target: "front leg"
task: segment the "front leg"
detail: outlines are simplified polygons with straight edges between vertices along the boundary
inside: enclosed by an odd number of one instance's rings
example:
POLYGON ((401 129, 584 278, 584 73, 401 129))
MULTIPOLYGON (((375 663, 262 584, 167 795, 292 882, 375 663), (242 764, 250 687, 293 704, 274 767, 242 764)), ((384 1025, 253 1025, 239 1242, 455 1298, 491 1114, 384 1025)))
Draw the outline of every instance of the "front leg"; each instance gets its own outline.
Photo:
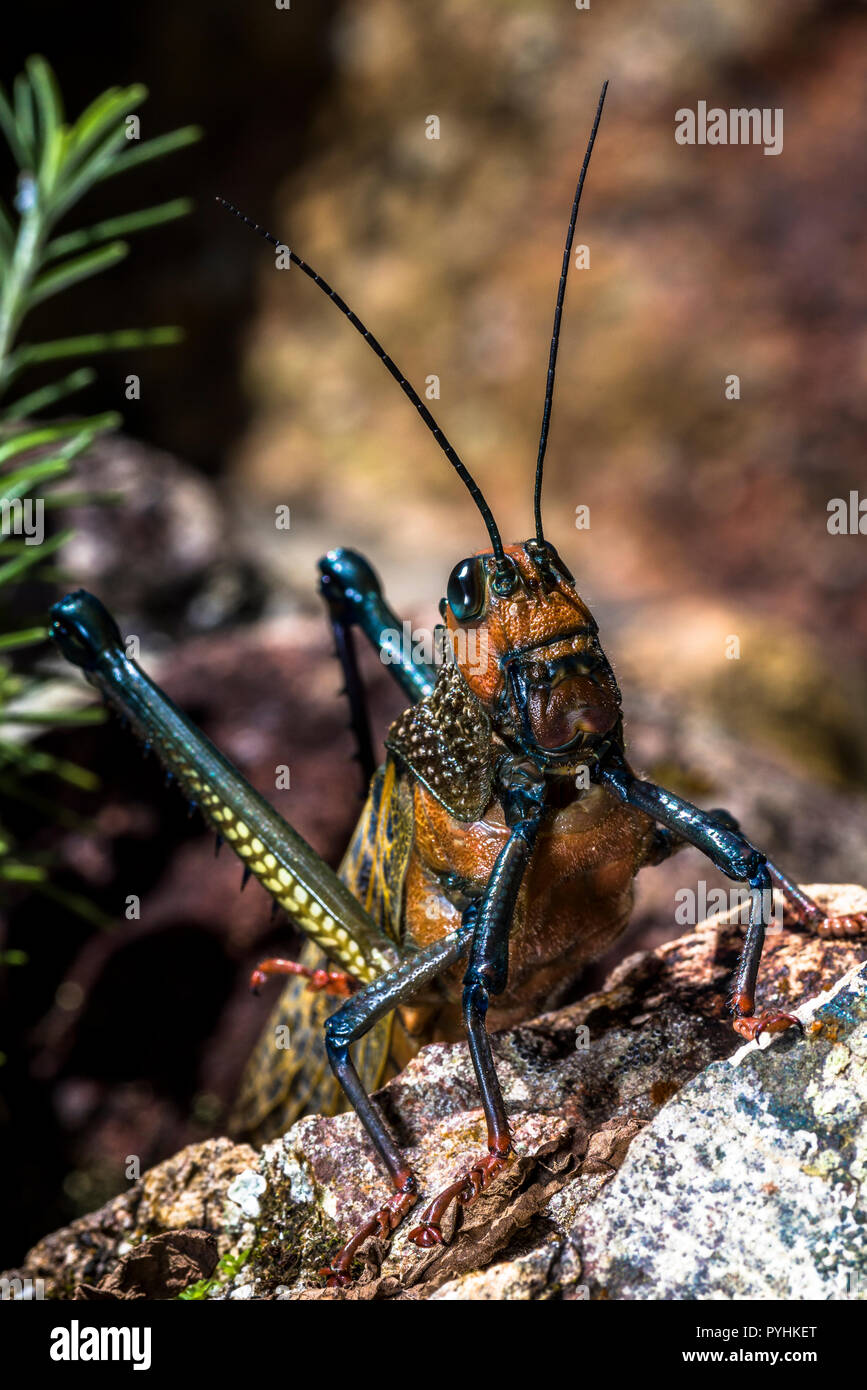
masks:
POLYGON ((393 659, 388 663, 398 684, 413 703, 431 694, 436 681, 436 669, 412 657, 412 644, 395 643, 393 634, 403 635, 403 624, 385 600, 379 578, 369 562, 359 553, 339 546, 319 560, 321 591, 330 609, 332 620, 336 619, 346 627, 358 626, 377 653, 387 652, 393 659))
MULTIPOLYGON (((778 884, 786 900, 787 909, 797 924, 821 935, 835 938, 864 936, 867 932, 867 914, 863 913, 845 916, 831 917, 782 870, 768 858, 767 867, 772 879, 778 884)), ((664 825, 657 825, 645 862, 651 866, 661 863, 690 842, 684 835, 664 825)), ((723 808, 713 808, 701 814, 718 826, 741 833, 740 825, 733 815, 723 808)))
POLYGON ((765 856, 741 834, 732 818, 723 813, 703 811, 683 799, 651 782, 639 779, 623 766, 601 769, 601 780, 624 801, 642 811, 677 837, 701 849, 714 864, 730 878, 745 882, 749 887, 751 897, 749 926, 734 980, 731 1003, 735 1031, 747 1039, 754 1039, 761 1031, 776 1032, 800 1024, 793 1015, 778 1013, 755 1014, 755 988, 766 931, 773 912, 773 895, 769 866, 765 856))
POLYGON ((464 980, 463 1012, 472 1060, 486 1118, 488 1149, 461 1177, 438 1194, 422 1213, 419 1225, 410 1232, 410 1239, 424 1249, 444 1241, 440 1222, 454 1201, 466 1207, 507 1163, 512 1152, 511 1134, 486 1026, 490 998, 504 992, 508 979, 509 939, 518 892, 533 851, 542 817, 545 780, 534 765, 508 757, 500 768, 501 800, 511 834, 497 859, 475 920, 470 960, 464 980))
POLYGON ((390 1176, 395 1192, 335 1255, 328 1267, 320 1271, 330 1287, 343 1287, 351 1281, 351 1265, 357 1250, 371 1236, 387 1238, 417 1199, 417 1183, 378 1107, 366 1091, 350 1054, 350 1048, 383 1016, 427 987, 439 974, 463 955, 470 945, 473 926, 466 924, 447 937, 424 950, 411 955, 393 970, 356 994, 327 1020, 325 1027, 327 1055, 333 1072, 372 1141, 390 1176))

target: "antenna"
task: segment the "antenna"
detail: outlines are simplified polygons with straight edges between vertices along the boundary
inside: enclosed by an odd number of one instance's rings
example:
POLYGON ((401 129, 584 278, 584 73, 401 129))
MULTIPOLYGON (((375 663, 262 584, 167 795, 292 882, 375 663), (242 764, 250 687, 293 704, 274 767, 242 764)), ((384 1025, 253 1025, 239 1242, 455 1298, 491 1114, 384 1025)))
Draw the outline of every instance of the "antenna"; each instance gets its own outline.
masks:
POLYGON ((292 263, 296 265, 327 295, 367 342, 409 399, 466 486, 481 513, 490 537, 498 569, 505 563, 502 541, 492 512, 474 479, 418 394, 377 340, 345 302, 317 272, 287 246, 264 228, 250 219, 231 203, 218 196, 216 201, 273 245, 284 248, 292 263))
POLYGON ((566 284, 579 205, 585 179, 595 141, 608 86, 607 79, 602 86, 595 117, 579 176, 573 203, 566 241, 555 309, 551 344, 550 349, 540 438, 536 469, 534 495, 534 506, 536 537, 540 544, 544 543, 541 513, 541 497, 544 461, 550 424, 561 320, 566 284))

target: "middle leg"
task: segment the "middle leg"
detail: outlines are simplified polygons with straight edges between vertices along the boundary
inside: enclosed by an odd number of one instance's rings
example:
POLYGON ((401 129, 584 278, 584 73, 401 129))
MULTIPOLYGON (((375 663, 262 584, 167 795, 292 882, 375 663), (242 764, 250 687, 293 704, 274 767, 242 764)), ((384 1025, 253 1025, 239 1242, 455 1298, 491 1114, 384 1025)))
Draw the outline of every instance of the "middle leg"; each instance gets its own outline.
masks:
POLYGON ((385 601, 378 576, 362 555, 345 548, 336 548, 320 559, 320 589, 327 606, 335 643, 335 652, 341 664, 350 713, 350 726, 358 743, 356 755, 362 771, 362 791, 366 790, 376 766, 370 726, 368 704, 355 647, 353 628, 358 627, 381 657, 406 695, 414 703, 433 692, 437 671, 414 658, 400 641, 394 650, 394 636, 404 630, 397 616, 385 601))

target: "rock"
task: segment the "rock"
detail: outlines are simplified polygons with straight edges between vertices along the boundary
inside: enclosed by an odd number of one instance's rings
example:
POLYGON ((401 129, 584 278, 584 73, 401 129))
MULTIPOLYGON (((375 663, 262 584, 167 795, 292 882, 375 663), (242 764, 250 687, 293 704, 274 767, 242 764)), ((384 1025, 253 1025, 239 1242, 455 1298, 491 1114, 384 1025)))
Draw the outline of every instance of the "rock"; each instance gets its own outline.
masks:
POLYGON ((96 1211, 45 1237, 28 1253, 20 1269, 6 1272, 9 1279, 43 1279, 46 1298, 69 1298, 78 1285, 95 1285, 117 1274, 118 1265, 147 1237, 195 1229, 197 1235, 210 1234, 216 1238, 216 1253, 221 1256, 237 1252, 237 1223, 232 1221, 239 1209, 228 1205, 228 1190, 233 1180, 256 1163, 257 1155, 248 1146, 220 1138, 193 1145, 144 1174, 128 1191, 96 1211))
POLYGON ((196 1281, 211 1278, 218 1260, 216 1237, 208 1232, 193 1230, 169 1231, 144 1242, 124 1255, 119 1264, 98 1285, 80 1284, 73 1295, 76 1300, 109 1301, 147 1299, 164 1300, 174 1298, 196 1281))
POLYGON ((227 1195, 230 1201, 239 1206, 244 1215, 255 1218, 262 1214, 258 1196, 267 1189, 267 1182, 263 1176, 251 1169, 247 1169, 238 1176, 229 1187, 227 1195))
POLYGON ((582 1277, 593 1297, 624 1299, 790 1299, 827 1300, 867 1294, 867 966, 854 967, 828 992, 798 1011, 810 1040, 787 1034, 764 1051, 752 1043, 698 1075, 636 1139, 620 1172, 591 1211, 582 1212, 569 1234, 582 1259, 582 1277))
MULTIPOLYGON (((838 1297, 844 1275, 865 1273, 863 1182, 867 1132, 862 1116, 867 1085, 867 974, 863 942, 775 930, 769 934, 760 986, 762 1006, 795 1009, 808 1025, 804 1039, 789 1032, 767 1048, 739 1045, 725 1015, 729 980, 743 937, 728 913, 673 941, 622 961, 598 993, 494 1037, 494 1049, 514 1132, 517 1158, 478 1201, 445 1226, 449 1244, 422 1252, 407 1239, 413 1220, 405 1221, 388 1248, 370 1242, 358 1263, 358 1281, 346 1291, 325 1290, 317 1271, 388 1193, 387 1182, 355 1115, 307 1117, 258 1154, 224 1139, 192 1146, 150 1172, 124 1196, 39 1243, 12 1277, 45 1279, 48 1295, 67 1296, 79 1282, 114 1289, 142 1237, 191 1226, 214 1235, 223 1270, 207 1293, 209 1298, 516 1300, 565 1298, 838 1297)), ((378 1096, 417 1174, 424 1200, 452 1180, 484 1149, 484 1122, 465 1045, 429 1045, 378 1096)), ((807 889, 838 914, 867 908, 867 891, 850 885, 807 889)))

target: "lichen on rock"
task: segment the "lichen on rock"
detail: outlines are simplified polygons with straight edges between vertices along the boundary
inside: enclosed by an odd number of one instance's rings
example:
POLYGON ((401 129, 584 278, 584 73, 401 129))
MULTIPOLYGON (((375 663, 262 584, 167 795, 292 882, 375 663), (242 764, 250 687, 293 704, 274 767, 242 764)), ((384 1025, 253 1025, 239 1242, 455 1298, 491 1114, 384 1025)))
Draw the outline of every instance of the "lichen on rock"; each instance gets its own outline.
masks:
POLYGON ((715 1063, 689 1083, 635 1141, 617 1178, 591 1210, 583 1212, 570 1231, 592 1296, 626 1299, 867 1299, 867 965, 849 971, 831 992, 800 1013, 809 1030, 805 1041, 790 1032, 763 1049, 751 1043, 728 1060, 715 1063))

